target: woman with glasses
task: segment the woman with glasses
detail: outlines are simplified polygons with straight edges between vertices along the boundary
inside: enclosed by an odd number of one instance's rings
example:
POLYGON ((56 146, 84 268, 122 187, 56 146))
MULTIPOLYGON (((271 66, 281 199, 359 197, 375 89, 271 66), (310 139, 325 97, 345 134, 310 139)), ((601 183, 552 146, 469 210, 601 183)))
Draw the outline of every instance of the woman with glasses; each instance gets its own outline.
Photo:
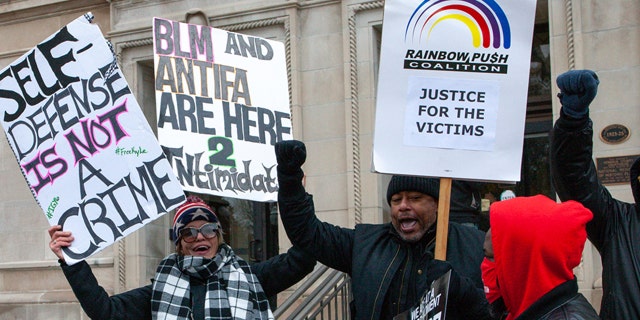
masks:
POLYGON ((152 284, 111 296, 98 284, 88 264, 84 261, 71 266, 65 265, 61 248, 71 244, 73 237, 70 232, 62 231, 60 226, 53 226, 48 230, 51 237, 50 249, 58 256, 62 269, 85 313, 92 319, 273 319, 267 298, 293 285, 314 269, 315 260, 295 247, 280 255, 263 262, 250 265, 235 254, 230 246, 224 243, 218 218, 212 209, 198 197, 190 196, 177 210, 172 224, 171 237, 176 246, 176 252, 163 259, 157 268, 152 284))

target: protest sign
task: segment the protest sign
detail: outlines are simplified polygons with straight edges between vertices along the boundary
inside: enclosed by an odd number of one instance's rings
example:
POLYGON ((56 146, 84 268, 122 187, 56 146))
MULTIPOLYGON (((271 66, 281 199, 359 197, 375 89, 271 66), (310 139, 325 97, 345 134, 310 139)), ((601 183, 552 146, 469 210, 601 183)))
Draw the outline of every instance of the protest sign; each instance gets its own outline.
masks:
POLYGON ((64 230, 72 232, 75 239, 70 247, 62 248, 66 263, 72 264, 94 254, 176 207, 184 201, 184 193, 116 62, 113 52, 97 26, 89 22, 92 17, 86 15, 76 19, 26 53, 0 72, 0 113, 2 126, 22 172, 37 202, 43 210, 50 225, 60 224, 64 230))
POLYGON ((449 271, 433 282, 428 290, 423 294, 418 303, 418 304, 394 317, 394 320, 446 320, 446 311, 448 299, 449 285, 450 281, 451 271, 449 271))
POLYGON ((489 0, 387 0, 385 3, 372 165, 375 172, 492 181, 511 182, 520 181, 520 174, 530 59, 536 0, 511 1, 489 0))
POLYGON ((188 191, 256 201, 277 201, 276 162, 273 146, 276 142, 292 138, 284 44, 278 42, 200 25, 193 25, 154 17, 153 23, 155 70, 155 83, 158 123, 158 138, 183 188, 188 191))

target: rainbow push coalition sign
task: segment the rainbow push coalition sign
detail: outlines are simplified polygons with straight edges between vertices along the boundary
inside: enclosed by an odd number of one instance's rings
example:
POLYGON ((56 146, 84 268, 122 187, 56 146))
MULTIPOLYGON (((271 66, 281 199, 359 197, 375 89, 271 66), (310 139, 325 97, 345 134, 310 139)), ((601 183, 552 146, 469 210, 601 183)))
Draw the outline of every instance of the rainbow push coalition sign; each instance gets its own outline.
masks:
POLYGON ((519 180, 533 27, 536 0, 510 1, 487 0, 391 0, 385 2, 385 6, 374 140, 373 167, 376 172, 479 180, 513 182, 519 180))
POLYGON ((472 44, 475 49, 481 46, 486 49, 491 47, 497 49, 501 47, 509 49, 511 45, 511 33, 508 19, 500 6, 494 1, 442 1, 424 1, 413 11, 409 20, 406 25, 405 34, 405 41, 408 37, 419 40, 423 38, 427 39, 432 30, 440 23, 451 19, 459 21, 468 28, 472 39, 472 44))

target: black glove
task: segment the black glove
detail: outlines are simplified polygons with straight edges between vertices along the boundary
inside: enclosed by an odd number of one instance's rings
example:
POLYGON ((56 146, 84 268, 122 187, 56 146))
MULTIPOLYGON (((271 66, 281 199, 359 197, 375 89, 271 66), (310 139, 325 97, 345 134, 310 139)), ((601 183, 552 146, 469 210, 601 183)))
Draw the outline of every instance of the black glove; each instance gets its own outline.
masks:
POLYGON ((296 140, 287 140, 278 142, 274 145, 278 166, 277 171, 286 174, 295 174, 301 172, 301 167, 304 163, 306 159, 306 148, 303 142, 296 140))
POLYGON ((583 118, 588 112, 589 105, 593 100, 597 93, 597 89, 599 82, 596 73, 590 70, 571 70, 558 76, 556 82, 560 90, 559 96, 563 108, 563 112, 569 117, 577 119, 583 118))

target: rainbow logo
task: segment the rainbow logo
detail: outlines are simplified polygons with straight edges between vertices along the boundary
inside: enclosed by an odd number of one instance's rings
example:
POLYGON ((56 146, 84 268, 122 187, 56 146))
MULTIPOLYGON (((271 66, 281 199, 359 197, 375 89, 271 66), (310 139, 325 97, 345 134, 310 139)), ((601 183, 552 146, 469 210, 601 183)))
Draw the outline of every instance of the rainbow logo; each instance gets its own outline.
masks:
POLYGON ((502 47, 506 49, 510 48, 511 44, 511 33, 509 23, 505 14, 501 7, 493 0, 424 0, 418 6, 412 14, 407 24, 405 32, 405 42, 408 37, 421 39, 425 36, 427 40, 431 32, 440 22, 451 19, 459 21, 465 24, 471 33, 473 46, 477 48, 481 46, 485 48, 492 47, 496 49, 502 47))

